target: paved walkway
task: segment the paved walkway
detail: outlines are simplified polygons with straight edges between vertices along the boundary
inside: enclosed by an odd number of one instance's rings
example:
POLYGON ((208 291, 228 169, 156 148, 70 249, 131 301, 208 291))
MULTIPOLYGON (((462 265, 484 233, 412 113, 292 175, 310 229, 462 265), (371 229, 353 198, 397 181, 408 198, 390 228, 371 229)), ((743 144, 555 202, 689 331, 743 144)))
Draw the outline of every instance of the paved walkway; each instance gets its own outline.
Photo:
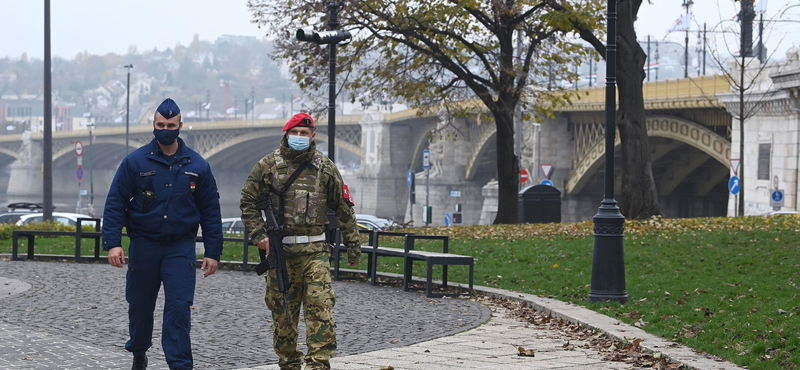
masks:
MULTIPOLYGON (((128 336, 127 304, 124 297, 125 270, 111 267, 105 264, 82 264, 50 262, 0 261, 0 306, 0 369, 118 369, 130 367, 131 357, 123 348, 128 336)), ((355 282, 334 282, 337 298, 335 313, 339 343, 339 355, 344 356, 409 345, 460 332, 479 326, 490 318, 490 310, 483 304, 468 300, 443 299, 429 300, 423 294, 407 292, 391 287, 377 287, 355 282)), ((277 358, 272 350, 271 320, 264 302, 265 280, 253 274, 234 271, 219 271, 211 277, 203 279, 199 272, 192 318, 193 352, 197 369, 231 369, 277 363, 277 358)), ((148 353, 152 369, 165 369, 166 365, 159 342, 163 296, 161 292, 157 306, 153 346, 148 353)), ((302 323, 300 342, 304 341, 305 330, 302 323)))
MULTIPOLYGON (((338 357, 331 360, 332 368, 339 370, 377 370, 391 367, 398 370, 483 369, 524 370, 558 369, 591 370, 632 369, 640 368, 626 363, 604 361, 604 356, 601 352, 589 347, 587 341, 570 341, 568 346, 563 331, 541 326, 529 325, 510 315, 507 310, 501 307, 493 306, 493 318, 482 326, 462 333, 408 346, 381 350, 362 354, 338 357), (520 356, 518 347, 534 351, 532 356, 520 356)), ((241 370, 279 370, 277 364, 241 370)))

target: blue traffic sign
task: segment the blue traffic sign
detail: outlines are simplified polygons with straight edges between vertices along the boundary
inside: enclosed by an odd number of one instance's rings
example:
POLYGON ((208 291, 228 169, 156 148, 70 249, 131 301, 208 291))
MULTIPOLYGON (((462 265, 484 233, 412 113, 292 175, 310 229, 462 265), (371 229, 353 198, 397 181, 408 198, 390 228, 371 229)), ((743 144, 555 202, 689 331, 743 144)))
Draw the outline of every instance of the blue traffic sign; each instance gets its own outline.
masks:
POLYGON ((450 226, 452 222, 451 221, 451 215, 450 213, 446 213, 445 218, 445 224, 446 226, 450 226))
POLYGON ((540 182, 541 185, 555 186, 554 185, 552 181, 548 179, 545 179, 540 182))
POLYGON ((738 177, 736 176, 732 176, 729 181, 728 187, 731 194, 735 195, 739 193, 740 189, 740 181, 738 177))
POLYGON ((430 169, 431 165, 430 158, 430 151, 429 149, 425 149, 424 151, 423 149, 423 169, 430 169))
POLYGON ((82 166, 77 166, 76 174, 78 181, 81 181, 83 177, 84 173, 82 166))
POLYGON ((784 196, 783 191, 779 190, 773 190, 771 194, 771 197, 774 202, 781 202, 784 196))
POLYGON ((409 170, 407 176, 407 183, 409 187, 411 187, 413 186, 414 176, 414 172, 411 170, 409 170))

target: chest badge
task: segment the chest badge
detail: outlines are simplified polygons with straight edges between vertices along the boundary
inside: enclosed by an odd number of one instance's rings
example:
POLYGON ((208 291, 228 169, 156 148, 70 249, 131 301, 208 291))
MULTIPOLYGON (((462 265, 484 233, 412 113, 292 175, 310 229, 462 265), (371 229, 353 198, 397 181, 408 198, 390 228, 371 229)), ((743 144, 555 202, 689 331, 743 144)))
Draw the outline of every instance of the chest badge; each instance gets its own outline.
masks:
POLYGON ((191 192, 194 192, 196 188, 196 183, 194 182, 190 182, 190 188, 191 192))

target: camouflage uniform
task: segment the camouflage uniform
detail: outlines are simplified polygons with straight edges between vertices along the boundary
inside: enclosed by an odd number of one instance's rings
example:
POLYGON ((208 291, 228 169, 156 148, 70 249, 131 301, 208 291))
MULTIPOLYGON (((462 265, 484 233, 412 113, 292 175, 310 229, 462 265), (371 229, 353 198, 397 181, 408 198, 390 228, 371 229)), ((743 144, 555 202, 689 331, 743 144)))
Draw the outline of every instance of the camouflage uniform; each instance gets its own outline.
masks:
MULTIPOLYGON (((241 202, 242 218, 253 241, 259 241, 267 237, 261 213, 255 206, 257 200, 270 196, 277 217, 279 201, 278 195, 270 191, 270 186, 280 188, 303 162, 311 163, 284 194, 284 236, 312 236, 322 234, 327 223, 327 207, 334 210, 342 232, 343 241, 347 247, 349 262, 360 262, 360 247, 352 205, 345 197, 343 180, 333 162, 316 150, 313 141, 308 151, 300 152, 290 149, 284 136, 280 147, 260 160, 250 174, 242 190, 241 202)), ((304 307, 304 316, 306 324, 308 352, 305 357, 306 369, 330 369, 329 359, 334 355, 337 348, 333 315, 335 300, 329 269, 329 246, 324 242, 284 244, 284 248, 291 285, 288 304, 293 326, 287 327, 283 305, 283 296, 278 290, 275 271, 271 270, 267 275, 266 304, 272 312, 273 324, 274 348, 280 359, 280 369, 301 369, 303 353, 296 350, 298 336, 297 327, 301 302, 304 307)))

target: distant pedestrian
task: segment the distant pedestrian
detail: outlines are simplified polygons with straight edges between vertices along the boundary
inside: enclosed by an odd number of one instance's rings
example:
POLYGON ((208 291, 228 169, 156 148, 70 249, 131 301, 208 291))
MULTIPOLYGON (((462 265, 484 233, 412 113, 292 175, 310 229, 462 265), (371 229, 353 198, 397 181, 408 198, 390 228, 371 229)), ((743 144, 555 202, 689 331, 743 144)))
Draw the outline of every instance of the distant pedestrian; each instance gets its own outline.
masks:
POLYGON ((165 302, 161 344, 170 369, 193 369, 190 335, 191 321, 190 308, 193 304, 196 276, 195 236, 201 224, 206 249, 201 269, 206 270, 204 277, 214 274, 222 251, 222 232, 218 190, 209 165, 201 156, 186 146, 178 137, 182 124, 179 106, 169 97, 158 108, 153 121, 155 139, 124 158, 111 185, 105 205, 103 228, 103 247, 108 253, 109 264, 121 268, 125 262, 121 239, 122 227, 126 227, 130 240, 125 296, 129 306, 128 311, 130 339, 124 347, 134 354, 132 370, 147 369, 146 351, 152 346, 153 316, 160 286, 164 285, 165 302))
POLYGON ((249 175, 243 188, 240 205, 243 220, 258 248, 270 252, 270 245, 261 212, 255 203, 268 197, 272 199, 273 210, 279 223, 283 225, 283 242, 290 283, 288 313, 284 309, 284 296, 279 292, 274 269, 268 272, 265 301, 272 314, 273 344, 281 369, 300 370, 303 363, 303 353, 297 350, 298 324, 300 309, 302 304, 307 331, 306 342, 309 351, 305 356, 306 370, 330 369, 329 359, 334 355, 337 348, 333 311, 335 300, 329 268, 330 251, 325 239, 328 208, 334 210, 347 250, 349 264, 354 265, 360 263, 361 254, 352 198, 334 163, 317 150, 314 142, 315 130, 313 119, 304 112, 291 117, 283 129, 285 133, 279 148, 260 160, 249 175), (286 314, 291 318, 291 328, 286 321, 286 314))

